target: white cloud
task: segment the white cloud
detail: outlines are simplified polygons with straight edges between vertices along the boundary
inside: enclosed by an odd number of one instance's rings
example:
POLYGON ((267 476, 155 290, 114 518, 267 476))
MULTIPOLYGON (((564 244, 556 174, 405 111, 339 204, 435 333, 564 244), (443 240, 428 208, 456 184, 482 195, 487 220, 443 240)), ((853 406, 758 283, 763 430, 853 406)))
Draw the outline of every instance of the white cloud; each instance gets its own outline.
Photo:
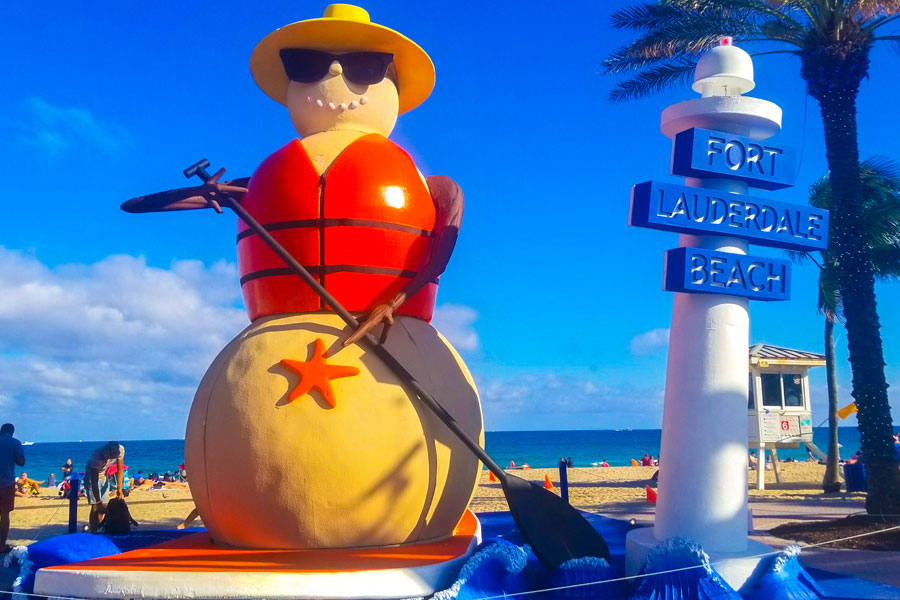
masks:
POLYGON ((435 308, 432 325, 445 336, 458 351, 468 353, 477 352, 480 348, 480 340, 477 332, 473 325, 478 318, 477 310, 467 306, 454 304, 444 304, 435 308))
POLYGON ((51 157, 55 157, 71 152, 97 151, 108 156, 114 156, 131 143, 131 137, 123 128, 116 124, 100 120, 90 111, 84 108, 60 106, 52 104, 41 98, 31 97, 25 100, 23 106, 23 118, 19 125, 19 137, 22 142, 36 147, 51 157))
POLYGON ((663 400, 663 386, 661 380, 658 385, 617 382, 611 383, 586 374, 543 372, 528 372, 510 376, 475 376, 483 407, 486 429, 599 429, 623 427, 656 428, 660 426, 663 400))
POLYGON ((126 417, 128 431, 121 431, 121 437, 180 437, 197 382, 218 351, 248 323, 245 313, 238 305, 240 293, 235 265, 221 261, 207 267, 198 261, 174 261, 169 270, 150 267, 142 258, 113 255, 93 264, 72 264, 49 268, 32 256, 0 247, 0 380, 4 409, 20 422, 16 424, 29 439, 98 439, 106 436, 107 424, 117 421, 98 418, 102 414, 126 417), (72 417, 82 431, 78 435, 64 432, 66 417, 72 417))
POLYGON ((669 328, 657 328, 637 335, 632 338, 630 342, 630 350, 633 355, 644 355, 651 354, 667 346, 669 339, 669 328))

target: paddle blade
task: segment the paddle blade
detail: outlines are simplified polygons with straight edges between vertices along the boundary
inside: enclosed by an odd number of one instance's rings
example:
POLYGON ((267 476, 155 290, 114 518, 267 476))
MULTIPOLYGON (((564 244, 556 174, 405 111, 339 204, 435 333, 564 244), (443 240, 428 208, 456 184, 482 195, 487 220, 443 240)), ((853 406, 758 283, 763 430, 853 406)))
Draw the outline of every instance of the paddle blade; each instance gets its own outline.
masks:
POLYGON ((534 553, 547 568, 554 569, 564 562, 573 558, 598 557, 610 561, 609 549, 604 539, 580 513, 560 497, 540 486, 507 473, 501 481, 511 513, 523 537, 534 553))
POLYGON ((208 208, 212 206, 201 192, 199 187, 191 187, 161 192, 128 200, 120 206, 122 210, 132 213, 157 212, 208 208))

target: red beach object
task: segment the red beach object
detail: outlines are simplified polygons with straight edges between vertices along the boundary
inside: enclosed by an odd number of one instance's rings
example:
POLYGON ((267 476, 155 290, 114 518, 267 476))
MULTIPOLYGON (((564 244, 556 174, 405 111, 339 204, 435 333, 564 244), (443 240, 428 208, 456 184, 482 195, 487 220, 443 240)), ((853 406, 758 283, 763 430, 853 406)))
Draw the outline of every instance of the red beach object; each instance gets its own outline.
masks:
POLYGON ((544 488, 548 490, 550 490, 554 489, 554 486, 548 475, 545 474, 544 488))
POLYGON ((651 503, 656 504, 657 500, 657 492, 648 485, 646 487, 646 495, 647 501, 651 503))
MULTIPOLYGON (((367 312, 387 301, 409 283, 428 261, 436 215, 436 205, 410 157, 398 146, 378 134, 368 134, 356 140, 341 153, 324 175, 320 176, 299 140, 294 140, 266 159, 251 177, 248 192, 241 203, 350 312, 367 312)), ((251 320, 274 314, 330 310, 319 297, 290 270, 260 238, 241 221, 238 227, 238 260, 245 303, 251 320)), ((438 281, 429 282, 398 309, 396 313, 431 320, 438 281)))

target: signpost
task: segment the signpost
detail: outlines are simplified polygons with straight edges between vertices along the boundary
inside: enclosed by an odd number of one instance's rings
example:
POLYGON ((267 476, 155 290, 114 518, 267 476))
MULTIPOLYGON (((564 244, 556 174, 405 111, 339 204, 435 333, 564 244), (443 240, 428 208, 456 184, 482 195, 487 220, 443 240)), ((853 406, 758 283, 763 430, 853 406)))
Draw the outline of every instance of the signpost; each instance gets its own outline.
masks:
MULTIPOLYGON (((667 366, 658 491, 654 528, 633 530, 626 538, 626 572, 636 574, 650 551, 663 540, 676 535, 697 541, 716 563, 716 569, 735 590, 743 585, 769 547, 748 539, 747 531, 749 331, 749 300, 789 300, 792 265, 787 260, 749 254, 750 244, 801 251, 821 250, 827 246, 828 211, 749 194, 750 189, 779 190, 793 185, 799 160, 797 151, 773 137, 781 128, 781 109, 771 102, 741 95, 754 87, 752 58, 726 40, 699 58, 693 88, 703 96, 677 103, 664 110, 660 129, 673 140, 670 174, 685 177, 683 184, 651 180, 632 187, 630 225, 679 233, 679 247, 666 252, 663 288, 674 293, 667 366), (697 436, 697 415, 704 415, 704 434, 697 436)), ((785 419, 787 430, 778 419, 778 435, 795 435, 804 429, 799 420, 785 419)))

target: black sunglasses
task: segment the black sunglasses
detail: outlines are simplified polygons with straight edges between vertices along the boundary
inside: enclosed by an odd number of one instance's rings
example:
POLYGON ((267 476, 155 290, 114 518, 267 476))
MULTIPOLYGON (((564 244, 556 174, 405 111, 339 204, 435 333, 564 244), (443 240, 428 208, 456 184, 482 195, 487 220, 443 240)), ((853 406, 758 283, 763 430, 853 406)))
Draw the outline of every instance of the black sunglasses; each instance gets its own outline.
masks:
POLYGON ((321 80, 327 75, 330 65, 337 60, 341 65, 345 76, 352 83, 368 85, 378 83, 384 78, 388 68, 393 61, 394 55, 389 53, 375 52, 354 52, 342 54, 334 54, 316 50, 297 48, 280 49, 280 57, 287 76, 290 80, 302 83, 311 83, 321 80))

